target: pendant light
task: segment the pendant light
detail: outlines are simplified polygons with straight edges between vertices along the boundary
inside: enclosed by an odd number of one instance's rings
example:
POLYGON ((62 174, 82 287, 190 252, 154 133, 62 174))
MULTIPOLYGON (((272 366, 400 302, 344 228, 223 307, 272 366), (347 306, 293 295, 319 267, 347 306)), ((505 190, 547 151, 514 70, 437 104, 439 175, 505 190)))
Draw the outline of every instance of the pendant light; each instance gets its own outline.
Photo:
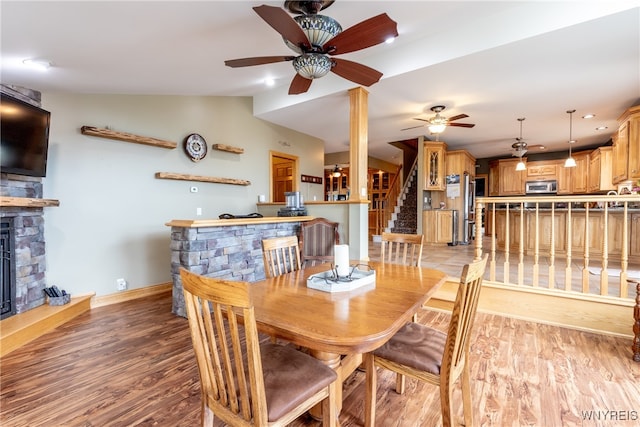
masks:
POLYGON ((526 171, 526 164, 523 162, 522 157, 526 152, 526 148, 527 144, 523 141, 522 136, 522 123, 525 119, 524 117, 516 119, 520 122, 520 135, 518 139, 517 137, 517 142, 512 145, 516 150, 516 154, 519 158, 519 161, 516 166, 516 171, 526 171))
POLYGON ((569 142, 568 140, 569 146, 569 156, 566 160, 564 166, 565 167, 576 167, 576 162, 574 158, 572 156, 572 146, 576 141, 572 139, 572 114, 577 110, 573 109, 575 110, 569 110, 565 111, 570 115, 570 125, 569 142))

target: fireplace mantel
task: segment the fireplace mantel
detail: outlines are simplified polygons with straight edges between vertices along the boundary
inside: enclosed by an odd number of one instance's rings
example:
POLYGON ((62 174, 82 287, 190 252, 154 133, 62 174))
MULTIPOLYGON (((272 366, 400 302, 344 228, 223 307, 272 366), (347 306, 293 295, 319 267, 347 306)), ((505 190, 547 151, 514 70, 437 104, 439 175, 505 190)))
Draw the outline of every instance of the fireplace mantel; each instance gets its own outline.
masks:
POLYGON ((60 204, 59 200, 53 199, 34 198, 18 197, 12 197, 2 196, 0 199, 0 206, 5 207, 20 207, 31 208, 54 207, 58 207, 60 204))

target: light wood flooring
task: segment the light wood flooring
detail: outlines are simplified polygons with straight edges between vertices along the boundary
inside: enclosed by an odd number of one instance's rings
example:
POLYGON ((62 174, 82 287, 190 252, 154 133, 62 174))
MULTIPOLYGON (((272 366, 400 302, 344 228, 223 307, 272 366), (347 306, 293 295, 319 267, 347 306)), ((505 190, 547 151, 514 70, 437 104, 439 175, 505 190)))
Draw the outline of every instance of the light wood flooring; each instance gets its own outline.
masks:
MULTIPOLYGON (((196 426, 199 420, 200 402, 198 378, 186 320, 171 314, 171 296, 167 293, 98 308, 85 313, 0 359, 0 425, 13 427, 56 426, 196 426)), ((631 340, 582 332, 479 313, 473 335, 470 360, 475 422, 476 426, 640 426, 640 364, 631 360, 631 340)), ((379 371, 377 426, 441 426, 438 389, 409 379, 405 395, 397 395, 393 389, 394 379, 390 372, 379 371)), ((344 405, 340 418, 342 426, 359 426, 363 424, 364 373, 357 371, 344 383, 344 405)), ((420 321, 445 331, 449 314, 425 310, 420 315, 420 321)), ((318 426, 319 422, 304 417, 291 424, 295 426, 318 426)))

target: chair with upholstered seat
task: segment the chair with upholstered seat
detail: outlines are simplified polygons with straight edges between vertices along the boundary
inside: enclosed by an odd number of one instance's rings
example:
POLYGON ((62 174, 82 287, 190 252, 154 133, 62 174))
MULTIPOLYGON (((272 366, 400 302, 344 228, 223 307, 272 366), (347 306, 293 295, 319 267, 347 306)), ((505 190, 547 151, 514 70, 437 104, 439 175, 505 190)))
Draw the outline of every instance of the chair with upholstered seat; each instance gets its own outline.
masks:
POLYGON ((386 263, 395 263, 416 266, 420 266, 422 254, 423 238, 423 234, 408 234, 383 232, 381 238, 381 262, 386 263))
POLYGON ((265 342, 260 344, 254 310, 251 300, 251 284, 247 282, 229 281, 206 277, 181 269, 180 273, 191 335, 200 377, 201 399, 201 426, 214 426, 214 416, 231 426, 285 426, 317 404, 321 403, 323 414, 323 426, 335 426, 337 421, 335 390, 336 372, 320 361, 291 347, 265 342))
POLYGON ((316 218, 312 220, 303 222, 301 225, 299 243, 300 241, 301 259, 303 265, 310 266, 322 263, 330 263, 334 262, 334 245, 339 244, 338 223, 330 221, 324 218, 316 218))
POLYGON ((296 270, 300 270, 301 267, 300 252, 297 236, 285 236, 266 239, 262 240, 263 256, 265 275, 267 278, 274 277, 296 270))
POLYGON ((364 362, 366 377, 365 426, 372 427, 375 423, 377 380, 376 366, 396 372, 396 391, 401 394, 404 392, 404 380, 407 376, 439 386, 443 426, 448 427, 453 424, 452 390, 456 381, 461 378, 462 399, 464 422, 466 426, 473 426, 469 368, 468 364, 470 340, 470 333, 475 319, 479 295, 487 260, 486 254, 483 259, 467 264, 463 268, 447 334, 418 323, 412 322, 406 324, 385 344, 371 353, 364 355, 364 362))

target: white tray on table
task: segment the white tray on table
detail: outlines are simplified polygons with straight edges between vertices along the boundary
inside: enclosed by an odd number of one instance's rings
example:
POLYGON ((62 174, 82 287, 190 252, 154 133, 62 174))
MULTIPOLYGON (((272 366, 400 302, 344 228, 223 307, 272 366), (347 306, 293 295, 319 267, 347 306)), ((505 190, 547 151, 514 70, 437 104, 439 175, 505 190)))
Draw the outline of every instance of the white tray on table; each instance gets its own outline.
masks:
POLYGON ((330 270, 312 275, 307 280, 307 287, 318 290, 328 292, 342 292, 351 291, 371 284, 375 287, 375 270, 361 270, 355 267, 349 276, 341 276, 337 278, 334 270, 330 270))

